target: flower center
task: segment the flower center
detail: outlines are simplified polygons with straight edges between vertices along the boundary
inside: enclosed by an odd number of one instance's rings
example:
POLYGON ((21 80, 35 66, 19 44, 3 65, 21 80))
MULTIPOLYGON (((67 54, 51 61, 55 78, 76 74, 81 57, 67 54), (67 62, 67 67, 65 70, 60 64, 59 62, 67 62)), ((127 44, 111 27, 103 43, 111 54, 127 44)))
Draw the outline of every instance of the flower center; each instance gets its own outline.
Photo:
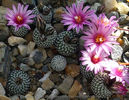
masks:
POLYGON ((22 24, 23 22, 23 17, 19 15, 16 17, 16 20, 17 24, 22 24))
POLYGON ((97 35, 95 39, 95 42, 99 44, 103 43, 106 39, 105 38, 103 35, 97 35))
POLYGON ((122 76, 123 69, 121 68, 117 68, 115 72, 117 76, 122 76))
POLYGON ((100 60, 100 59, 97 55, 93 55, 95 56, 92 56, 91 61, 95 64, 99 62, 100 60))
POLYGON ((74 18, 77 23, 81 23, 82 19, 81 16, 75 16, 74 18))

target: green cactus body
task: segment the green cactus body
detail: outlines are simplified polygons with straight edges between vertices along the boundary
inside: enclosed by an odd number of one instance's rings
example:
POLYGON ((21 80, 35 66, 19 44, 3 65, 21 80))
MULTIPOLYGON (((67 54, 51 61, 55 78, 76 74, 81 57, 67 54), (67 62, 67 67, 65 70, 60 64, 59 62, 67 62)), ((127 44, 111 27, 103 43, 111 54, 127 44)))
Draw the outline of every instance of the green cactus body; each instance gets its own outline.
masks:
POLYGON ((101 73, 97 75, 96 75, 92 81, 91 84, 91 88, 94 94, 97 98, 107 98, 111 97, 112 93, 108 88, 106 85, 106 83, 109 79, 109 76, 105 73, 101 73))
POLYGON ((71 40, 77 36, 77 34, 70 31, 65 31, 61 33, 57 36, 55 43, 56 48, 60 54, 65 56, 69 56, 73 54, 77 51, 78 43, 66 43, 64 40, 65 36, 66 36, 71 40))
POLYGON ((8 78, 6 88, 8 91, 10 95, 23 94, 27 92, 30 86, 30 79, 28 75, 24 72, 20 70, 15 70, 11 72, 8 78))
POLYGON ((20 28, 16 31, 15 32, 15 27, 11 26, 13 27, 10 28, 12 32, 15 36, 23 37, 28 33, 28 29, 25 27, 24 26, 20 28))
POLYGON ((34 32, 33 32, 33 40, 34 40, 34 42, 40 47, 47 48, 51 47, 54 43, 56 39, 57 36, 57 33, 54 28, 51 25, 48 24, 46 25, 45 32, 42 37, 42 35, 37 28, 35 28, 34 32), (51 33, 49 34, 49 32, 51 33), (48 35, 46 35, 47 33, 48 35), (51 31, 51 32, 50 32, 51 31), (43 36, 44 36, 44 37, 43 36))

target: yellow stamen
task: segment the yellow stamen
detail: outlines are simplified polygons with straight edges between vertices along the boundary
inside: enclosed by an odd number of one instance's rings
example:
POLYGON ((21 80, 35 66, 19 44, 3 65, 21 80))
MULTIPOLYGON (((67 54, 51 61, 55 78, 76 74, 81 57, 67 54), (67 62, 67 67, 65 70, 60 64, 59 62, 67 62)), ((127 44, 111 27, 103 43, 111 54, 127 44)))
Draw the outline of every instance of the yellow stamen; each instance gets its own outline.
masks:
POLYGON ((104 42, 106 40, 104 36, 100 35, 97 35, 95 39, 95 42, 100 44, 104 42))
POLYGON ((74 18, 77 23, 80 23, 82 21, 81 16, 75 16, 74 18))

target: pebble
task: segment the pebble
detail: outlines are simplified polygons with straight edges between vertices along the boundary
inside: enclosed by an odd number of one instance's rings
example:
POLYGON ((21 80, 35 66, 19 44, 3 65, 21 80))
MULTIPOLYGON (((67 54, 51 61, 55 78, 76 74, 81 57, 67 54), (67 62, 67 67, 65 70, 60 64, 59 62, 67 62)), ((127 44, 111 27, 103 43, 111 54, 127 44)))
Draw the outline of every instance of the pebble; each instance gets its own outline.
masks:
MULTIPOLYGON (((0 6, 0 24, 6 25, 7 24, 7 20, 6 20, 5 16, 7 9, 6 7, 0 6)), ((1 0, 3 1, 5 0, 1 0)))
POLYGON ((51 73, 50 71, 45 74, 44 75, 39 81, 40 82, 44 83, 43 82, 48 78, 49 78, 49 77, 51 73))
POLYGON ((0 100, 11 100, 11 99, 5 96, 1 96, 0 94, 0 100))
POLYGON ((10 46, 16 46, 14 45, 22 44, 26 42, 26 40, 20 37, 12 36, 11 35, 8 39, 8 42, 10 46))
POLYGON ((28 65, 21 63, 19 67, 20 67, 20 70, 25 71, 27 71, 31 69, 28 65))
POLYGON ((95 10, 95 12, 99 9, 97 8, 101 6, 101 4, 99 3, 95 3, 93 4, 95 5, 91 6, 91 10, 95 10))
POLYGON ((5 95, 5 90, 2 84, 0 82, 0 95, 5 95))
POLYGON ((15 56, 17 56, 19 53, 17 48, 14 48, 12 51, 12 55, 15 56))
POLYGON ((13 100, 20 100, 18 96, 19 95, 13 95, 15 96, 11 96, 10 99, 13 100))
POLYGON ((32 58, 35 63, 38 64, 42 63, 44 59, 43 58, 43 53, 37 49, 35 49, 30 55, 29 57, 32 58))
POLYGON ((66 74, 72 76, 73 78, 79 75, 80 73, 80 66, 75 64, 71 64, 67 65, 65 70, 66 74))
POLYGON ((82 85, 76 80, 75 80, 72 87, 69 91, 68 95, 70 96, 68 97, 74 98, 76 95, 77 97, 77 95, 80 91, 82 89, 82 85))
POLYGON ((5 41, 9 36, 9 30, 7 26, 5 25, 1 25, 0 23, 0 41, 5 41))
POLYGON ((64 25, 61 23, 58 23, 54 24, 54 27, 57 32, 58 33, 62 33, 60 32, 64 31, 64 25))
POLYGON ((29 54, 33 51, 35 46, 35 42, 30 41, 28 44, 27 49, 27 54, 29 54))
POLYGON ((21 55, 24 57, 27 55, 27 46, 25 45, 20 44, 19 46, 18 44, 18 49, 21 55))
POLYGON ((123 51, 123 48, 119 45, 113 45, 113 48, 111 54, 111 58, 116 61, 120 61, 123 51))
POLYGON ((57 96, 59 93, 60 92, 56 89, 54 89, 50 95, 49 94, 48 100, 53 100, 56 96, 57 98, 57 96))
POLYGON ((40 98, 41 100, 42 96, 43 98, 46 93, 46 91, 41 88, 38 88, 36 91, 34 96, 35 100, 39 100, 40 98))
POLYGON ((58 87, 57 89, 62 93, 64 94, 68 94, 69 90, 71 87, 73 83, 73 79, 74 80, 71 76, 67 76, 63 81, 58 87))
POLYGON ((8 46, 4 43, 4 42, 0 42, 0 48, 8 46))
POLYGON ((119 19, 119 23, 122 24, 127 24, 129 21, 128 15, 124 14, 121 14, 119 19))
POLYGON ((47 53, 45 49, 43 48, 38 48, 41 53, 42 51, 43 57, 42 61, 43 60, 44 62, 47 58, 47 53))
POLYGON ((45 80, 44 80, 41 86, 44 90, 49 90, 53 88, 55 84, 48 78, 45 80))
POLYGON ((35 100, 32 94, 33 93, 29 93, 25 96, 26 100, 35 100))
POLYGON ((36 64, 33 66, 37 69, 39 69, 44 65, 42 63, 38 64, 36 64))
POLYGON ((63 96, 58 96, 54 99, 57 100, 70 100, 70 98, 66 95, 61 95, 63 96))
POLYGON ((49 70, 48 65, 44 65, 42 68, 42 72, 47 73, 49 70))
POLYGON ((117 20, 120 16, 118 12, 116 11, 112 11, 106 16, 109 18, 113 16, 117 16, 116 17, 117 20))

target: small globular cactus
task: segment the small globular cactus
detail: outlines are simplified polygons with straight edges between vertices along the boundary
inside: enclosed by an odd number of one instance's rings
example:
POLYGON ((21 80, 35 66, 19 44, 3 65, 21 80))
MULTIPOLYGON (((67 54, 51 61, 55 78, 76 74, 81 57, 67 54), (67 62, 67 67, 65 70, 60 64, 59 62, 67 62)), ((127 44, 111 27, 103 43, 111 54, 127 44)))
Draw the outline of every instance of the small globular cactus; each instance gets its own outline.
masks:
POLYGON ((67 64, 66 58, 60 55, 56 55, 56 57, 55 55, 51 62, 51 67, 54 68, 52 69, 56 71, 60 71, 64 70, 67 64))
POLYGON ((8 77, 6 88, 10 95, 23 94, 27 92, 30 86, 30 79, 27 73, 24 72, 20 70, 16 70, 12 71, 8 77))

